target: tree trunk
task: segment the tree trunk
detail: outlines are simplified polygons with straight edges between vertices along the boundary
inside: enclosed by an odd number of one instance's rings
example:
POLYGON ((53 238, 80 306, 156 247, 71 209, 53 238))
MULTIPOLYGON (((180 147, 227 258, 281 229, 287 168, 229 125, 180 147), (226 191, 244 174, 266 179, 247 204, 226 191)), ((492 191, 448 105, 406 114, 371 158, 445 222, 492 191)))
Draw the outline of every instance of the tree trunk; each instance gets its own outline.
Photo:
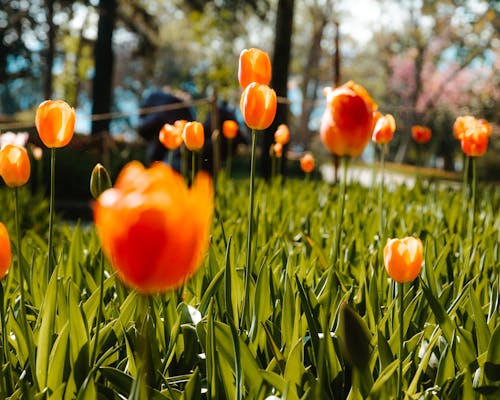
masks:
POLYGON ((308 55, 308 57, 303 74, 303 79, 301 87, 302 95, 303 99, 302 104, 302 110, 298 132, 300 141, 305 144, 309 142, 309 130, 308 125, 311 113, 314 108, 314 103, 316 99, 318 84, 318 65, 321 53, 321 42, 327 21, 327 18, 321 18, 318 22, 314 29, 308 55), (314 80, 312 90, 310 87, 312 81, 314 80))
MULTIPOLYGON (((99 5, 99 17, 97 38, 95 44, 94 51, 95 73, 93 81, 93 101, 92 114, 104 114, 111 112, 112 98, 112 93, 113 69, 114 59, 112 47, 112 39, 116 16, 116 9, 117 5, 116 0, 100 0, 99 5)), ((96 134, 104 132, 109 132, 110 119, 98 119, 92 121, 92 134, 96 134)))
POLYGON ((48 35, 47 40, 46 67, 47 68, 45 76, 44 89, 43 91, 44 95, 44 99, 51 99, 53 90, 53 79, 52 70, 54 62, 55 49, 55 45, 56 27, 53 20, 54 14, 54 0, 46 0, 47 13, 48 35))
MULTIPOLYGON (((272 74, 271 87, 275 90, 278 97, 287 98, 287 88, 289 67, 291 48, 291 42, 293 22, 294 6, 294 0, 279 0, 278 5, 275 34, 273 58, 272 59, 272 74)), ((289 105, 279 101, 275 119, 271 125, 262 136, 261 169, 262 174, 267 180, 271 175, 271 162, 269 149, 273 142, 275 132, 279 124, 287 122, 287 117, 289 105)), ((281 168, 285 168, 284 161, 281 168)))

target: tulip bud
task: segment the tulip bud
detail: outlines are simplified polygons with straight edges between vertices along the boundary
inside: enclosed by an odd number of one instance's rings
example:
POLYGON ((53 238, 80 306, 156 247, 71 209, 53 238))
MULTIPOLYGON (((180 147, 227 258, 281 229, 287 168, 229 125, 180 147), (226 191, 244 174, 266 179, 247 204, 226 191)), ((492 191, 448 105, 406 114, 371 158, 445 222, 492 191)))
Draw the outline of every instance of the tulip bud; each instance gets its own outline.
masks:
POLYGON ((361 369, 367 366, 370 356, 370 333, 366 324, 359 314, 351 307, 347 303, 343 302, 340 306, 339 310, 340 314, 339 330, 338 334, 343 357, 354 367, 361 369))
POLYGON ((90 182, 90 191, 93 198, 96 199, 106 190, 112 187, 110 175, 101 163, 97 163, 92 171, 90 182))

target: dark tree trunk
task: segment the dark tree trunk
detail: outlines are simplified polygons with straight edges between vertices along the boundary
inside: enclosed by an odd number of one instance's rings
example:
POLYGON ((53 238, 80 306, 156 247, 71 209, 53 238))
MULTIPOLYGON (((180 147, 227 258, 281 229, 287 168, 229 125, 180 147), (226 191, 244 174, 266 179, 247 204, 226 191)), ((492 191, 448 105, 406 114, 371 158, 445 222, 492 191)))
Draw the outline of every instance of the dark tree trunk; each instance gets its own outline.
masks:
MULTIPOLYGON (((111 112, 112 98, 112 83, 114 58, 112 48, 112 39, 116 16, 116 0, 100 0, 99 5, 99 13, 98 32, 94 50, 95 74, 93 81, 93 101, 92 114, 104 114, 111 112)), ((110 119, 98 119, 92 121, 92 134, 96 134, 104 132, 109 132, 110 119)))
POLYGON ((55 49, 55 45, 56 27, 53 20, 54 12, 54 0, 46 0, 47 14, 48 34, 48 38, 46 58, 46 66, 47 70, 45 75, 46 77, 43 91, 44 95, 44 99, 51 99, 52 95, 53 87, 53 81, 52 70, 54 62, 55 49))
MULTIPOLYGON (((294 0, 279 0, 278 5, 272 66, 272 75, 271 86, 275 91, 279 98, 286 99, 287 95, 287 89, 289 65, 290 58, 294 8, 294 0)), ((271 162, 269 149, 273 142, 275 132, 279 124, 287 122, 287 118, 289 105, 280 101, 278 104, 276 116, 273 123, 265 132, 262 136, 261 173, 266 179, 270 177, 271 173, 271 162)), ((283 161, 282 168, 285 166, 283 161)))

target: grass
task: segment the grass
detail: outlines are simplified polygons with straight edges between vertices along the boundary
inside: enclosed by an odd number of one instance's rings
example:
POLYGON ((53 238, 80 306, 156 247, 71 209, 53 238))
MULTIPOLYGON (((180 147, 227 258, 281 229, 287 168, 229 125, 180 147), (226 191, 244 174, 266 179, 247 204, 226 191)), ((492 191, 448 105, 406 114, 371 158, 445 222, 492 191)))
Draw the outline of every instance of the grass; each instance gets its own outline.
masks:
MULTIPOLYGON (((145 299, 122 285, 107 262, 104 273, 104 303, 97 347, 95 337, 99 303, 100 271, 100 243, 92 227, 57 223, 54 242, 57 265, 52 276, 47 276, 46 202, 22 192, 22 267, 28 280, 24 289, 28 329, 23 329, 20 319, 20 285, 15 260, 8 276, 2 281, 4 318, 1 336, 6 338, 0 369, 0 399, 117 399, 141 397, 136 378, 140 375, 151 399, 264 399, 272 394, 284 399, 355 398, 396 399, 400 324, 404 331, 403 364, 403 390, 407 399, 495 399, 500 394, 500 335, 498 305, 500 301, 500 190, 491 186, 479 186, 477 211, 472 231, 462 191, 422 180, 413 190, 401 185, 384 195, 385 237, 418 236, 424 243, 425 261, 419 278, 405 287, 403 322, 397 313, 397 293, 382 264, 377 191, 354 183, 348 184, 343 227, 336 226, 338 188, 318 181, 305 182, 301 179, 275 180, 268 184, 257 179, 255 189, 254 236, 250 275, 250 305, 243 310, 244 275, 248 201, 248 180, 231 181, 221 175, 217 181, 216 208, 209 251, 200 271, 186 284, 182 294, 175 291, 145 299), (28 345, 31 339, 35 346, 35 372, 30 368, 28 345), (340 236, 339 257, 334 260, 333 252, 336 231, 340 236), (34 387, 34 372, 40 389, 34 387)), ((4 206, 0 215, 13 236, 13 215, 9 199, 12 193, 3 189, 0 194, 4 206)))

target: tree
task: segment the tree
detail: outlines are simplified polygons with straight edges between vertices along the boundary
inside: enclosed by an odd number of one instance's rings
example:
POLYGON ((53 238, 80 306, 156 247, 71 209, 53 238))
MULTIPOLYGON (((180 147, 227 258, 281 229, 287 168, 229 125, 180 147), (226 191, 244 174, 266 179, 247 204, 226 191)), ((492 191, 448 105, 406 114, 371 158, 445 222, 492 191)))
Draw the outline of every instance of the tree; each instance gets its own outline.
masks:
MULTIPOLYGON (((274 43, 274 49, 272 59, 272 76, 271 85, 280 99, 287 99, 287 90, 291 52, 291 45, 294 10, 294 0, 279 0, 277 6, 276 23, 274 43)), ((263 136, 261 158, 260 162, 262 175, 266 178, 269 178, 271 174, 271 161, 268 149, 269 149, 274 139, 274 134, 279 124, 287 122, 289 107, 286 101, 279 101, 276 116, 273 122, 263 136)))

